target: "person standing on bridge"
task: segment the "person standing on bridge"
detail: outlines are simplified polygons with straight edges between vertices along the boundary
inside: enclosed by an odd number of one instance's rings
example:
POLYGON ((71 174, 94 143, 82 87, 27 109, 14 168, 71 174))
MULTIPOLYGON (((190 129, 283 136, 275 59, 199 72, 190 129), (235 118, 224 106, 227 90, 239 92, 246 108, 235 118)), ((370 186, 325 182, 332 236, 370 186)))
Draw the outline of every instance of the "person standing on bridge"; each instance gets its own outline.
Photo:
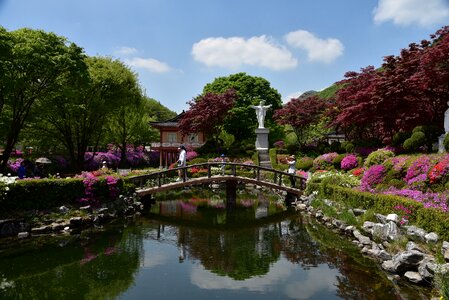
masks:
POLYGON ((289 167, 288 168, 287 173, 292 174, 290 177, 290 179, 291 187, 295 187, 296 179, 295 175, 296 173, 296 160, 295 155, 291 155, 288 159, 287 157, 287 163, 289 167))
MULTIPOLYGON (((179 155, 177 163, 178 167, 185 167, 186 165, 186 149, 184 145, 182 145, 178 147, 179 155)), ((177 181, 181 181, 182 180, 184 181, 187 180, 187 176, 184 180, 184 175, 186 171, 186 169, 181 169, 179 170, 178 171, 178 177, 177 181)))

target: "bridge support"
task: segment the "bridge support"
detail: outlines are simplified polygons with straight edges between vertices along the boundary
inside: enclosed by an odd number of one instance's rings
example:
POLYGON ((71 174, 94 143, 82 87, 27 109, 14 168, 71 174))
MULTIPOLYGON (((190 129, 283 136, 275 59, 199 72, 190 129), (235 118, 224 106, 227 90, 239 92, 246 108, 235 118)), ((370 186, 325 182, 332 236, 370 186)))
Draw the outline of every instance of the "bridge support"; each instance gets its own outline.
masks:
POLYGON ((288 207, 292 205, 292 203, 296 201, 296 197, 297 197, 295 194, 287 192, 287 194, 285 198, 285 203, 287 206, 288 207))
POLYGON ((227 209, 233 209, 236 207, 236 203, 237 193, 236 194, 237 186, 237 181, 235 180, 227 180, 226 183, 226 205, 227 209))

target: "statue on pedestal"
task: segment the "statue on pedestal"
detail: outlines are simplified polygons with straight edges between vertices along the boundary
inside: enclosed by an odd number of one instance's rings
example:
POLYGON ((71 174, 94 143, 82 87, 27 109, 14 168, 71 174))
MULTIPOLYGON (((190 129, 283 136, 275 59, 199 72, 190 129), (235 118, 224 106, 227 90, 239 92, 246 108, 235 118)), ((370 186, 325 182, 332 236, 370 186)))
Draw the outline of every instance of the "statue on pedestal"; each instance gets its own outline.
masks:
POLYGON ((264 106, 265 101, 263 100, 261 100, 259 105, 257 106, 250 106, 256 110, 257 119, 259 124, 259 127, 257 128, 265 128, 264 125, 264 121, 266 113, 266 111, 272 106, 270 105, 264 106))

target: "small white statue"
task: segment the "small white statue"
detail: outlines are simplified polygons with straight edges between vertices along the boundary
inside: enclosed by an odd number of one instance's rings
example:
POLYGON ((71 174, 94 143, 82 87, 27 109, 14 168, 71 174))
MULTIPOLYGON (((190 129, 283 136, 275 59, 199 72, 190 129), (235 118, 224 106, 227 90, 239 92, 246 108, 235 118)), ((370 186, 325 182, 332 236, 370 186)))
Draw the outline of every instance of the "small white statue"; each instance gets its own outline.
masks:
POLYGON ((256 110, 257 119, 259 124, 259 128, 264 128, 264 121, 266 113, 266 111, 272 106, 270 105, 264 106, 265 101, 263 100, 261 100, 259 105, 257 106, 250 106, 256 110))

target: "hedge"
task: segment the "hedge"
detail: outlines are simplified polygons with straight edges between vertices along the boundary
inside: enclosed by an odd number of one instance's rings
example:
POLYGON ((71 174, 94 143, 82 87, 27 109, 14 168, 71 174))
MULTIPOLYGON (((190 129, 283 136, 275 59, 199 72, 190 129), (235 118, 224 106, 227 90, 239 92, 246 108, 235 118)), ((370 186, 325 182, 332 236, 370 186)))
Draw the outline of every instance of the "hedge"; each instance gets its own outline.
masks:
POLYGON ((372 209, 378 213, 385 214, 389 214, 394 212, 394 207, 398 205, 406 206, 412 210, 409 216, 410 223, 422 228, 428 232, 435 232, 439 235, 440 239, 449 240, 449 214, 440 210, 432 208, 424 208, 423 204, 408 198, 393 195, 377 194, 366 192, 362 192, 354 189, 331 185, 325 185, 318 183, 313 183, 313 186, 307 188, 310 190, 318 190, 321 196, 337 201, 345 203, 349 207, 367 209, 372 209))
MULTIPOLYGON (((80 205, 78 199, 85 197, 85 189, 82 178, 68 178, 66 179, 48 179, 26 180, 20 180, 7 186, 8 190, 0 200, 0 205, 2 212, 19 211, 25 211, 35 209, 50 209, 64 205, 80 205)), ((95 184, 95 195, 99 198, 101 202, 109 200, 109 189, 104 178, 102 178, 95 184)), ((126 184, 121 179, 117 183, 120 193, 129 192, 133 187, 126 184)))

